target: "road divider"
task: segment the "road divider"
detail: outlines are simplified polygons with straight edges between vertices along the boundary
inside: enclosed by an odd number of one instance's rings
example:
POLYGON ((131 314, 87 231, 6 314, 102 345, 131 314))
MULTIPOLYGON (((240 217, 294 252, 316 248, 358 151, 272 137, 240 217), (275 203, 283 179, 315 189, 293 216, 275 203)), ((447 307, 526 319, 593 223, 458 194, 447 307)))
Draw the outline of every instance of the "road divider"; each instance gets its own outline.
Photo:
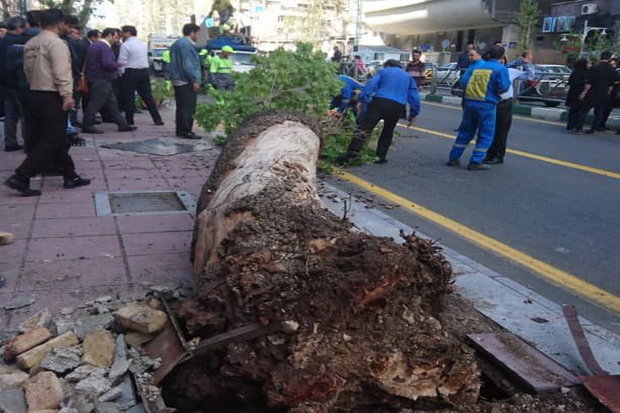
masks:
MULTIPOLYGON (((513 149, 506 149, 506 152, 515 155, 548 163, 573 169, 608 177, 614 179, 620 180, 620 173, 615 172, 592 167, 584 165, 552 158, 527 152, 513 149)), ((455 140, 456 136, 441 132, 425 128, 413 126, 408 129, 414 130, 448 139, 455 140)), ((406 128, 408 124, 400 123, 397 125, 406 128)))
POLYGON ((456 234, 474 244, 520 265, 545 279, 606 309, 620 315, 620 297, 587 282, 578 277, 537 259, 521 251, 472 229, 464 225, 390 191, 343 170, 338 170, 338 176, 368 192, 378 196, 434 223, 456 234))

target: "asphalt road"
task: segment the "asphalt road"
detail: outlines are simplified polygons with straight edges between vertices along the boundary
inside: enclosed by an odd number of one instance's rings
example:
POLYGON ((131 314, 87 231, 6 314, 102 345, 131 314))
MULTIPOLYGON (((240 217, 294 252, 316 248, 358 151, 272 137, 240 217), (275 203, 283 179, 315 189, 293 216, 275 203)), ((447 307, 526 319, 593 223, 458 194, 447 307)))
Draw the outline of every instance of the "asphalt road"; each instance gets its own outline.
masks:
MULTIPOLYGON (((494 165, 490 171, 468 171, 463 167, 446 167, 445 163, 453 141, 445 137, 412 129, 399 128, 399 134, 389 154, 387 164, 346 168, 348 172, 520 251, 609 293, 617 300, 620 293, 620 137, 611 133, 601 133, 594 135, 571 135, 566 133, 563 125, 553 122, 536 121, 529 118, 515 118, 508 142, 508 147, 547 158, 539 160, 508 153, 504 165, 494 165), (587 171, 576 169, 571 163, 593 168, 587 171), (555 160, 568 162, 568 166, 549 163, 555 160)), ((427 217, 411 213, 403 208, 394 208, 385 212, 465 255, 559 303, 576 303, 582 315, 620 334, 620 314, 588 300, 587 288, 578 294, 559 286, 515 261, 511 256, 501 255, 480 246, 427 217)), ((415 126, 441 134, 454 135, 461 118, 461 109, 425 103, 415 126)), ((358 194, 360 190, 346 181, 334 178, 334 184, 358 194)), ((467 149, 462 160, 465 166, 471 149, 467 149)))

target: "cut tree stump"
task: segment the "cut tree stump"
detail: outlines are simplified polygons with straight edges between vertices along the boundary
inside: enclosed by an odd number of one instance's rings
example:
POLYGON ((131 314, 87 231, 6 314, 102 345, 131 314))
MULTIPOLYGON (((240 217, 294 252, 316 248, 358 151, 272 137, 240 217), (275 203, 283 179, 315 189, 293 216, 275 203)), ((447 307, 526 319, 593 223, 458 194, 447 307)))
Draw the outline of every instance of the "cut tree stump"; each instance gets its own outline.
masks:
POLYGON ((439 321, 442 296, 450 290, 451 268, 434 243, 412 236, 404 236, 404 244, 362 233, 325 209, 316 192, 316 165, 321 144, 320 132, 306 117, 293 112, 271 111, 250 116, 235 132, 221 154, 199 200, 192 252, 198 296, 184 303, 177 313, 190 336, 206 338, 250 324, 282 323, 284 331, 228 345, 209 354, 200 362, 181 364, 166 380, 163 391, 169 405, 184 411, 206 404, 224 406, 231 412, 236 404, 246 411, 332 412, 363 411, 364 406, 393 408, 470 403, 477 401, 480 387, 479 374, 473 351, 444 330, 439 321))

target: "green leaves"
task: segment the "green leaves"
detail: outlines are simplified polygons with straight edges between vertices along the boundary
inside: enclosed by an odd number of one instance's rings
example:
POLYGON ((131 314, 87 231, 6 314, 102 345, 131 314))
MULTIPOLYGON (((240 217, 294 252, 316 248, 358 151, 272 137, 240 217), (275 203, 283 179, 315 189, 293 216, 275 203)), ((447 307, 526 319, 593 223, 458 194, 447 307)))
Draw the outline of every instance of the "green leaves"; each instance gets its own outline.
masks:
POLYGON ((221 122, 227 134, 231 133, 249 114, 268 108, 275 108, 299 111, 311 115, 322 116, 326 113, 331 98, 339 93, 342 85, 336 75, 336 68, 334 64, 326 62, 322 53, 313 51, 312 45, 299 43, 295 52, 278 49, 267 56, 261 55, 254 56, 255 68, 247 73, 234 73, 235 87, 233 91, 226 91, 209 88, 208 94, 215 100, 216 104, 199 104, 195 117, 197 123, 207 132, 213 132, 221 122))

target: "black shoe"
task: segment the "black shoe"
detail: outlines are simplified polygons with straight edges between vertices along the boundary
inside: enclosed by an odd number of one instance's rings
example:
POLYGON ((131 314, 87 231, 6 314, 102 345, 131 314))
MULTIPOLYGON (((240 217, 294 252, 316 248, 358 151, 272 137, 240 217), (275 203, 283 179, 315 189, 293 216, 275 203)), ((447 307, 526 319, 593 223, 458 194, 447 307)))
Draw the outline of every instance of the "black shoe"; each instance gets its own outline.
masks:
POLYGON ((458 159, 456 160, 450 160, 445 164, 448 166, 458 166, 460 165, 460 161, 458 159))
POLYGON ((380 158, 373 163, 378 164, 384 164, 388 162, 387 159, 383 158, 380 158))
POLYGON ((356 157, 358 155, 347 152, 339 156, 335 159, 335 163, 339 165, 343 165, 347 163, 350 160, 356 157))
POLYGON ((126 125, 128 126, 119 127, 118 130, 120 132, 129 132, 134 131, 138 128, 136 126, 126 125))
POLYGON ((76 176, 70 179, 64 178, 63 188, 67 189, 71 189, 82 186, 86 186, 90 184, 92 180, 79 177, 81 176, 76 175, 76 176))
POLYGON ((21 150, 24 148, 22 145, 17 144, 15 145, 6 145, 5 147, 5 151, 8 152, 16 151, 21 150))
POLYGON ((501 164, 503 163, 503 159, 502 158, 494 157, 493 158, 489 158, 482 161, 484 162, 482 163, 490 165, 497 164, 501 164))
POLYGON ((17 177, 17 176, 13 175, 4 182, 6 186, 19 192, 24 196, 37 196, 41 195, 41 190, 36 190, 30 189, 30 180, 28 179, 24 180, 17 177))
POLYGON ((82 133, 97 134, 102 134, 105 132, 101 130, 94 127, 84 127, 81 129, 82 133))
POLYGON ((162 120, 158 120, 154 122, 155 125, 160 126, 166 125, 165 124, 162 120))
POLYGON ((186 134, 182 134, 176 135, 179 137, 185 139, 190 139, 197 140, 202 139, 202 137, 192 132, 190 132, 186 134))
POLYGON ((490 168, 489 166, 484 164, 478 163, 474 163, 470 162, 467 167, 468 170, 480 171, 483 170, 489 170, 490 168))

